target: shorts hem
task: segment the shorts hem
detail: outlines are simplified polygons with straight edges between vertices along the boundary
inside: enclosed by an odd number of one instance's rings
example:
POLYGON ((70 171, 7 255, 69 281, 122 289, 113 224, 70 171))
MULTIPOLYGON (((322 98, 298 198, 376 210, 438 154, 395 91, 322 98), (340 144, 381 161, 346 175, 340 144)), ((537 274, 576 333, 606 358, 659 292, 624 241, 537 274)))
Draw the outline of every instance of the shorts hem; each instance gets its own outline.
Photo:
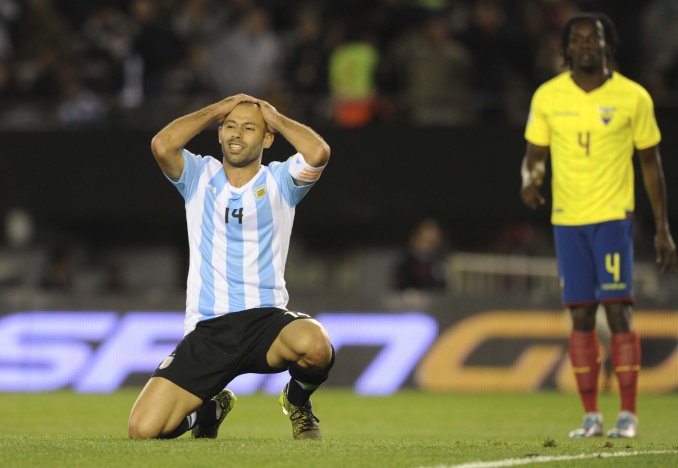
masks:
POLYGON ((158 374, 155 371, 151 376, 151 378, 162 378, 178 386, 184 390, 195 396, 200 399, 204 402, 212 396, 206 396, 200 395, 193 390, 190 389, 186 386, 172 379, 167 376, 158 374))
POLYGON ((625 297, 613 298, 604 298, 600 300, 601 304, 611 304, 618 303, 629 304, 631 305, 635 303, 634 298, 630 296, 623 296, 625 297))
POLYGON ((564 302, 563 305, 568 308, 579 307, 589 306, 596 305, 599 303, 591 299, 591 301, 582 301, 564 302))

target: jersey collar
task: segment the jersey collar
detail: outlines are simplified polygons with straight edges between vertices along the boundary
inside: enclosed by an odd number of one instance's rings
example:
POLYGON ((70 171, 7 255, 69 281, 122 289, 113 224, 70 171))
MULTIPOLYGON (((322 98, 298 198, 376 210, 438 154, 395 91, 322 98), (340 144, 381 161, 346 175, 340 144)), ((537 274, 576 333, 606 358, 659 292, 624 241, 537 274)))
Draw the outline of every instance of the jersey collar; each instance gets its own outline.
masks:
POLYGON ((609 83, 613 82, 615 75, 616 77, 616 73, 613 69, 609 74, 607 79, 598 87, 589 92, 584 91, 581 87, 580 88, 574 80, 571 72, 568 72, 568 79, 571 86, 586 96, 590 96, 595 94, 607 87, 609 83))

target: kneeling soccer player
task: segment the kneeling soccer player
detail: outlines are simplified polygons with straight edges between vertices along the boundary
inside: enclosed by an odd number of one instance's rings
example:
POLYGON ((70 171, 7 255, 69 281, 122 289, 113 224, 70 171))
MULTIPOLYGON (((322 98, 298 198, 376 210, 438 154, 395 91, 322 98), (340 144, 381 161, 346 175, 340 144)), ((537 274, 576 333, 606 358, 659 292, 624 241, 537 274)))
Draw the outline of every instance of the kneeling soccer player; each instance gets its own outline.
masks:
POLYGON ((328 144, 313 130, 283 115, 267 102, 240 93, 172 121, 152 139, 152 151, 162 171, 184 198, 190 251, 184 337, 172 354, 161 363, 140 394, 131 411, 128 430, 130 438, 175 438, 190 430, 195 438, 216 438, 221 423, 235 405, 236 396, 224 387, 237 376, 246 373, 276 373, 288 369, 291 377, 279 398, 284 413, 291 419, 294 439, 319 439, 321 432, 311 406, 310 396, 327 378, 334 361, 334 352, 328 336, 321 324, 307 315, 286 310, 288 295, 285 285, 284 270, 296 206, 319 178, 331 155, 328 144), (212 157, 194 155, 183 147, 212 122, 219 122, 218 137, 223 156, 222 162, 212 157), (271 146, 277 131, 296 149, 296 154, 282 163, 261 164, 263 151, 271 146))

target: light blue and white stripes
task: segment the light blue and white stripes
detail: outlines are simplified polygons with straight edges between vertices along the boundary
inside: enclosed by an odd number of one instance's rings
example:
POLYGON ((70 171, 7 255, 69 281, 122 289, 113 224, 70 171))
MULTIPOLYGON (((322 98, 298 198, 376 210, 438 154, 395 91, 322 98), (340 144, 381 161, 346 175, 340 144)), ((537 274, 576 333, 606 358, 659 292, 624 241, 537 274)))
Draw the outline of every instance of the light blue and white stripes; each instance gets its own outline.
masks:
POLYGON ((294 184, 287 167, 289 160, 283 163, 275 162, 263 167, 244 187, 235 188, 229 184, 222 163, 209 156, 201 157, 184 150, 184 171, 178 181, 170 180, 184 197, 189 241, 190 261, 187 285, 187 302, 185 333, 190 332, 198 321, 257 307, 271 307, 286 308, 288 296, 285 286, 284 271, 296 205, 313 185, 299 186, 294 184))

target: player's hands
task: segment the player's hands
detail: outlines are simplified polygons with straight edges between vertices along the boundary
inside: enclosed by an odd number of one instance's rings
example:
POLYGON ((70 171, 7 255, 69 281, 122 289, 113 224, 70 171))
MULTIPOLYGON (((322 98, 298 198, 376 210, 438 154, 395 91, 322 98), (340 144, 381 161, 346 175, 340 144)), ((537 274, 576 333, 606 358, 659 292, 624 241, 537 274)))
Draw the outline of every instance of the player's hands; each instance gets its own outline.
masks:
POLYGON ((543 182, 543 178, 541 177, 536 178, 530 177, 528 178, 524 178, 521 190, 521 197, 525 205, 533 210, 545 204, 545 200, 539 190, 543 182))
POLYGON ((253 97, 246 94, 241 93, 236 95, 228 97, 218 102, 219 112, 216 120, 221 123, 230 112, 239 104, 245 102, 258 103, 258 99, 253 97))
POLYGON ((655 236, 655 240, 656 262, 661 272, 676 272, 678 269, 678 261, 675 243, 669 231, 667 230, 660 230, 655 236))
POLYGON ((277 126, 280 120, 281 115, 276 108, 266 101, 259 99, 256 101, 259 105, 264 119, 267 125, 267 128, 270 133, 275 133, 279 130, 277 126))
POLYGON ((522 186, 521 189, 521 197, 525 205, 533 210, 545 204, 545 200, 540 191, 540 187, 542 186, 546 171, 545 160, 547 148, 538 148, 545 154, 535 153, 535 147, 528 144, 528 151, 522 162, 521 169, 522 186))

